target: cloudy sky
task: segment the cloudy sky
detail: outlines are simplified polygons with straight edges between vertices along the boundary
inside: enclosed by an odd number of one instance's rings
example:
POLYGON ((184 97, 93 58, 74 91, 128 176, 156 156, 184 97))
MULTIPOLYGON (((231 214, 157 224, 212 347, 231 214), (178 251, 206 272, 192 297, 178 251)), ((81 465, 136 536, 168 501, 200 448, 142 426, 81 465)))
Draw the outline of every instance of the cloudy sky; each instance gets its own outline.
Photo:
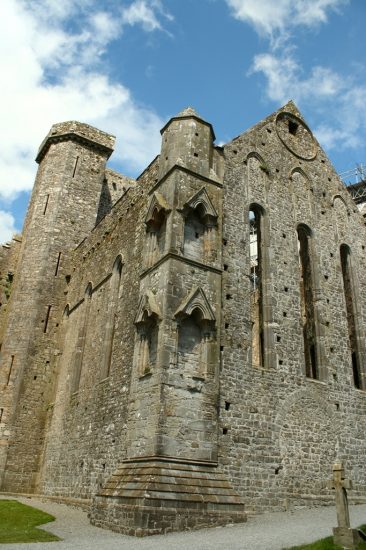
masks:
POLYGON ((109 166, 131 176, 137 176, 158 152, 160 144, 159 130, 169 118, 188 106, 193 106, 201 116, 214 125, 218 143, 226 142, 277 109, 291 98, 295 101, 339 173, 366 162, 366 0, 0 0, 0 55, 1 59, 0 114, 2 129, 0 136, 0 242, 9 239, 14 231, 21 229, 36 170, 34 159, 39 145, 53 123, 73 119, 89 123, 117 136, 117 145, 109 166))

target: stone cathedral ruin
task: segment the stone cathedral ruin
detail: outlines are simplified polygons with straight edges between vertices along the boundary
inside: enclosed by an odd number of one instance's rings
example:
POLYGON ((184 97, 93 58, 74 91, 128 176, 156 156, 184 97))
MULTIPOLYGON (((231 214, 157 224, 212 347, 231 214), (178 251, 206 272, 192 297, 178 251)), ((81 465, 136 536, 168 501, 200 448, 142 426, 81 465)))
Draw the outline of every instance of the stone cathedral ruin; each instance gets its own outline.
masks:
POLYGON ((247 512, 287 509, 292 506, 333 502, 332 490, 323 486, 333 462, 343 462, 354 482, 353 499, 366 501, 366 253, 366 228, 361 205, 356 205, 292 101, 224 146, 215 146, 213 128, 190 107, 172 118, 162 130, 161 152, 135 181, 105 167, 114 145, 114 137, 85 124, 73 121, 53 125, 36 156, 39 168, 22 235, 1 249, 0 483, 2 492, 42 494, 89 507, 93 524, 128 534, 143 535, 245 521, 247 512))

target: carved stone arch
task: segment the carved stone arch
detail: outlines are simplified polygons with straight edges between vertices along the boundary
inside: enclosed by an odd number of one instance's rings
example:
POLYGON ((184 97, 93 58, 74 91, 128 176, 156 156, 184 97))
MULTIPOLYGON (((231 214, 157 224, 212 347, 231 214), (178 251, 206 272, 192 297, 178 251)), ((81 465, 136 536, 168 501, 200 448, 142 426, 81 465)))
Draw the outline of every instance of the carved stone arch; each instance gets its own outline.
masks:
POLYGON ((192 377, 204 379, 208 376, 214 375, 218 358, 215 352, 215 348, 216 318, 213 310, 204 292, 200 286, 191 291, 175 312, 175 316, 177 323, 177 365, 187 379, 192 377))
POLYGON ((251 202, 248 208, 249 213, 251 211, 255 212, 256 211, 257 211, 263 216, 267 214, 267 212, 265 208, 258 202, 251 202))
POLYGON ((314 232, 307 224, 303 223, 299 223, 297 226, 297 232, 302 231, 309 237, 311 238, 314 236, 314 232))
POLYGON ((145 219, 145 223, 148 228, 156 228, 161 226, 163 217, 166 217, 171 210, 170 206, 163 195, 158 192, 154 192, 150 200, 148 210, 145 219))
POLYGON ((217 259, 217 252, 218 248, 217 243, 217 231, 218 215, 205 187, 203 187, 188 200, 183 206, 180 211, 184 219, 184 242, 183 249, 184 255, 201 262, 211 262, 217 259))
POLYGON ((160 309, 155 299, 154 295, 151 291, 147 291, 140 299, 138 305, 137 311, 135 316, 134 323, 137 326, 147 322, 150 319, 154 318, 157 320, 161 320, 161 314, 160 309))
POLYGON ((199 216, 205 224, 216 225, 217 221, 218 215, 214 207, 205 187, 203 187, 185 203, 183 209, 182 208, 183 215, 187 215, 189 211, 196 210, 199 216))
POLYGON ((332 200, 332 204, 334 207, 336 199, 338 199, 343 203, 345 210, 346 208, 347 214, 349 214, 349 210, 347 205, 344 199, 340 194, 335 194, 337 195, 334 195, 332 200))
POLYGON ((175 313, 175 317, 178 319, 186 316, 190 316, 196 311, 198 312, 201 319, 204 322, 215 324, 216 318, 212 308, 204 292, 201 287, 196 287, 198 288, 192 290, 186 298, 181 304, 178 308, 175 313))
POLYGON ((164 254, 166 246, 166 230, 167 218, 171 208, 163 195, 158 192, 154 192, 151 198, 145 219, 146 231, 147 232, 145 246, 145 258, 146 266, 149 267, 155 263, 164 254))
POLYGON ((264 159, 260 154, 255 151, 253 151, 249 153, 248 154, 245 160, 246 165, 250 159, 253 158, 257 159, 261 164, 265 164, 265 160, 264 159))
POLYGON ((262 173, 269 179, 270 173, 268 165, 268 164, 264 157, 262 157, 259 153, 255 151, 251 151, 247 156, 245 160, 244 164, 248 165, 252 159, 254 159, 259 162, 259 167, 262 173))
POLYGON ((292 179, 295 174, 300 174, 308 184, 310 189, 310 179, 309 177, 304 170, 300 167, 297 166, 291 170, 290 173, 290 179, 292 179))

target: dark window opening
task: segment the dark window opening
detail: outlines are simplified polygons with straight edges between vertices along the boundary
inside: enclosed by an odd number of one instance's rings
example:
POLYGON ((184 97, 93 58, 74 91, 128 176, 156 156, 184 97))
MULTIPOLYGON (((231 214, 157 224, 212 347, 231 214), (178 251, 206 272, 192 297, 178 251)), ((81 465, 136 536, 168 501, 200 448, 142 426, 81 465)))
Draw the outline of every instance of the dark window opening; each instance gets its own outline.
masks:
POLYGON ((13 354, 11 357, 10 367, 9 368, 7 381, 7 385, 9 384, 12 371, 14 363, 15 356, 13 354))
POLYGON ((252 332, 252 363, 258 366, 264 366, 265 344, 263 330, 263 287, 262 278, 263 264, 262 260, 263 254, 262 229, 263 221, 263 214, 261 208, 255 205, 249 210, 249 222, 250 234, 249 238, 250 252, 250 269, 251 291, 251 310, 252 332))
POLYGON ((310 348, 310 353, 311 373, 311 378, 317 379, 317 372, 316 357, 316 353, 314 344, 312 344, 310 348))
POLYGON ((59 252, 57 260, 55 272, 55 276, 57 276, 59 268, 61 257, 61 252, 59 252))
POLYGON ((354 352, 352 352, 352 364, 353 374, 354 384, 356 388, 361 389, 360 379, 359 368, 356 353, 354 352))
POLYGON ((354 294, 351 263, 350 252, 348 245, 341 245, 340 250, 341 263, 343 283, 345 301, 346 307, 348 331, 349 343, 351 350, 351 360, 354 385, 357 389, 362 389, 361 374, 357 335, 357 322, 354 307, 354 294))
POLYGON ((231 403, 226 401, 225 402, 225 410, 228 411, 230 410, 231 403))
POLYGON ((224 427, 222 432, 224 436, 225 435, 228 433, 228 428, 224 427))
POLYGON ((76 173, 77 168, 79 159, 79 156, 77 156, 75 162, 73 171, 72 178, 74 178, 76 173))
POLYGON ((311 238, 309 229, 304 226, 299 226, 298 231, 299 265, 300 263, 300 290, 301 312, 305 359, 305 373, 308 378, 319 379, 316 339, 315 314, 313 296, 312 271, 312 261, 310 249, 310 242, 311 238))
POLYGON ((289 120, 288 123, 288 129, 290 134, 295 135, 297 134, 297 132, 299 125, 295 121, 289 120))
POLYGON ((43 215, 45 215, 47 210, 49 199, 49 194, 47 194, 45 203, 43 213, 43 215))
POLYGON ((1 424, 4 409, 2 408, 0 408, 0 422, 1 424))

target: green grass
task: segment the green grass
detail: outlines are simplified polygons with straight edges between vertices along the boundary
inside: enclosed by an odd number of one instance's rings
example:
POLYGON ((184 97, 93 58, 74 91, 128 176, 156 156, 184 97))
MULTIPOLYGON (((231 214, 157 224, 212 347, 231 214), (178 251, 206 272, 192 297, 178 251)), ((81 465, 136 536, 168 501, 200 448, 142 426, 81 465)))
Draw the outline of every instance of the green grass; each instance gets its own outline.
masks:
MULTIPOLYGON (((333 544, 333 536, 322 539, 310 544, 297 546, 289 548, 285 548, 282 550, 342 550, 342 548, 333 544)), ((357 550, 366 550, 366 542, 362 542, 358 547, 357 550)), ((366 533, 366 525, 363 525, 359 528, 366 533)))
POLYGON ((30 506, 25 505, 15 500, 5 500, 0 499, 0 543, 31 542, 44 542, 61 540, 56 536, 43 530, 35 528, 36 526, 44 524, 55 520, 55 518, 51 515, 30 506))

